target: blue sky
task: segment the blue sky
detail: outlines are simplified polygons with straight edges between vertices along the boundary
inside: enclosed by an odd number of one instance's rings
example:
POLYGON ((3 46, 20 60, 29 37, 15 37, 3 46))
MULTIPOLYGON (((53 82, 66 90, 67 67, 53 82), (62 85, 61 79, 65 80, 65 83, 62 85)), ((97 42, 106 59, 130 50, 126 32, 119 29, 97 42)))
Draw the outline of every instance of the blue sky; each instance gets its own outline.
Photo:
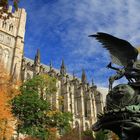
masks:
POLYGON ((110 61, 109 55, 107 51, 101 47, 101 46, 97 41, 93 39, 88 37, 88 35, 98 32, 106 32, 121 38, 128 40, 132 45, 137 46, 140 44, 140 0, 129 0, 125 1, 121 0, 21 0, 20 7, 26 8, 27 14, 27 19, 25 41, 25 56, 33 59, 35 55, 37 48, 39 48, 41 52, 41 59, 42 63, 48 64, 52 61, 54 67, 59 69, 61 63, 62 57, 65 61, 65 64, 69 73, 75 72, 76 76, 81 77, 82 68, 86 70, 88 81, 91 82, 92 77, 97 86, 101 86, 108 87, 108 76, 112 75, 112 71, 105 68, 110 61))

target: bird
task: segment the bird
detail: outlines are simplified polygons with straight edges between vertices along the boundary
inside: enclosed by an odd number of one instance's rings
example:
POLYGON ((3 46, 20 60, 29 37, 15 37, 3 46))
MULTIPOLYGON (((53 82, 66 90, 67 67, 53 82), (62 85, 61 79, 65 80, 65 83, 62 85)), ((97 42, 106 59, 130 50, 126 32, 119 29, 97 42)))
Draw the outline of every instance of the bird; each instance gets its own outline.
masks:
POLYGON ((96 34, 90 35, 89 36, 89 37, 93 37, 101 43, 103 48, 107 49, 109 51, 111 58, 111 62, 120 66, 122 66, 127 67, 130 63, 134 62, 133 63, 137 61, 138 56, 139 52, 139 49, 138 49, 133 46, 127 41, 116 37, 110 34, 102 32, 97 32, 96 34))

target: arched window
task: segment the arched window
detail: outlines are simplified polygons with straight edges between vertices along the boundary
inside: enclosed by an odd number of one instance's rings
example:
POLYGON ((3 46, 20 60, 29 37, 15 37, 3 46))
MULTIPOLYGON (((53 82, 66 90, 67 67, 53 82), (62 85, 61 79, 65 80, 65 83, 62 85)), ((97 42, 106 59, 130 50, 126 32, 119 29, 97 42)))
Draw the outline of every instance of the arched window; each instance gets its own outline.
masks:
POLYGON ((6 21, 3 21, 2 28, 6 28, 6 24, 7 25, 6 21))
POLYGON ((80 100, 77 98, 75 98, 74 105, 75 111, 75 115, 79 115, 80 109, 80 100))
POLYGON ((13 31, 13 25, 12 22, 9 26, 9 31, 13 31))

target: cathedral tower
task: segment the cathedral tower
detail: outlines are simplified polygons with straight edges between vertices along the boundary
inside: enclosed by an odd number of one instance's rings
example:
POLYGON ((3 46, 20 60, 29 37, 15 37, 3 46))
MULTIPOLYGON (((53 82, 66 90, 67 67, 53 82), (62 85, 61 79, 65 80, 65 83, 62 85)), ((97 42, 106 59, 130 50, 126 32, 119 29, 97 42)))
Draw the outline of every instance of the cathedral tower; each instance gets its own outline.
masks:
POLYGON ((61 63, 60 73, 62 76, 66 75, 66 68, 64 63, 64 59, 62 59, 62 65, 61 63))
MULTIPOLYGON (((20 78, 21 66, 22 58, 23 58, 24 40, 25 28, 26 18, 26 14, 25 9, 18 9, 18 11, 15 11, 9 19, 3 20, 5 19, 0 19, 0 60, 2 60, 2 62, 7 69, 10 74, 15 73, 18 80, 20 78)), ((9 8, 10 12, 12 12, 12 7, 9 8)), ((7 14, 3 15, 6 16, 6 15, 7 14)))

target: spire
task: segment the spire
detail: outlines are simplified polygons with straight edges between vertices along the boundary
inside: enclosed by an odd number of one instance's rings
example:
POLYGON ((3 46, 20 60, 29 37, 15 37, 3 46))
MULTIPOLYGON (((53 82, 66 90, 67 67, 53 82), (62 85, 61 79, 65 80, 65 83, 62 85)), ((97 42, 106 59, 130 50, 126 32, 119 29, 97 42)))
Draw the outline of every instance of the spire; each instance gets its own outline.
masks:
POLYGON ((37 52, 35 56, 34 63, 36 65, 40 64, 40 51, 41 50, 37 49, 37 52))
POLYGON ((82 75, 81 80, 84 85, 86 82, 87 82, 85 70, 83 68, 82 73, 82 75))
POLYGON ((73 70, 73 79, 75 79, 75 72, 73 70))
POLYGON ((50 71, 51 71, 53 66, 52 65, 52 61, 50 61, 50 71))
POLYGON ((61 68, 65 68, 64 59, 62 59, 62 61, 61 68))
POLYGON ((62 62, 60 70, 60 74, 64 76, 66 73, 66 68, 64 63, 64 59, 62 59, 62 62))
POLYGON ((94 86, 94 81, 92 77, 92 86, 94 86))

